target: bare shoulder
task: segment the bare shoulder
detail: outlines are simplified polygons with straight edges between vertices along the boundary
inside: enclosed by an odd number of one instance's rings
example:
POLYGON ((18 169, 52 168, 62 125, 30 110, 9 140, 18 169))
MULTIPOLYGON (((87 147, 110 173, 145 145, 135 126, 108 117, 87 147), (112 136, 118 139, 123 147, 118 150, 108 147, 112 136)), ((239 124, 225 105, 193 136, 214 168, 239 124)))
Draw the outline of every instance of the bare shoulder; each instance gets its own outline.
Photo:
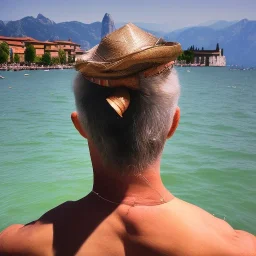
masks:
POLYGON ((18 224, 10 226, 4 230, 0 233, 0 255, 7 255, 7 253, 14 253, 15 249, 12 249, 11 251, 11 244, 15 244, 14 239, 14 237, 18 230, 23 227, 23 225, 18 224))
POLYGON ((227 222, 214 216, 201 208, 194 205, 178 199, 176 201, 176 207, 180 212, 180 222, 184 221, 186 227, 189 227, 184 231, 191 233, 192 240, 193 245, 199 245, 204 252, 205 249, 205 255, 218 255, 241 256, 256 256, 256 237, 253 235, 247 232, 233 229, 227 222))
POLYGON ((239 247, 239 251, 241 256, 256 256, 256 236, 253 235, 247 232, 240 230, 235 230, 235 234, 233 240, 234 238, 234 243, 239 247))
POLYGON ((7 255, 52 255, 53 231, 54 220, 57 220, 60 215, 65 215, 62 211, 63 209, 68 208, 69 203, 67 202, 47 212, 38 220, 25 225, 18 224, 12 225, 7 228, 0 233, 0 256, 7 255))
POLYGON ((39 221, 29 225, 21 225, 17 224, 10 226, 0 233, 0 255, 50 255, 50 247, 47 247, 47 245, 51 245, 52 237, 52 229, 51 225, 42 225, 39 221))

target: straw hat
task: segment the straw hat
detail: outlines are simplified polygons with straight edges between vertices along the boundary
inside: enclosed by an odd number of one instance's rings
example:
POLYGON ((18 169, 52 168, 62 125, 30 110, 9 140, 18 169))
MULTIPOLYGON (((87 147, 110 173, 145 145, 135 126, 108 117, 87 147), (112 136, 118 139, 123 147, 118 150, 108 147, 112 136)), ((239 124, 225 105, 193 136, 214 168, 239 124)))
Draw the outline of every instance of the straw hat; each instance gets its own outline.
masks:
MULTIPOLYGON (((145 77, 156 75, 171 67, 173 65, 174 61, 182 52, 181 45, 175 42, 166 42, 139 28, 133 24, 129 23, 108 35, 101 40, 100 44, 95 46, 80 58, 76 65, 76 70, 81 72, 87 79, 95 83, 103 86, 116 87, 122 86, 134 89, 139 89, 137 73, 144 72, 145 77)), ((125 95, 121 102, 130 102, 125 95)), ((113 97, 110 104, 113 108, 113 97)), ((119 92, 117 97, 121 98, 119 92)))

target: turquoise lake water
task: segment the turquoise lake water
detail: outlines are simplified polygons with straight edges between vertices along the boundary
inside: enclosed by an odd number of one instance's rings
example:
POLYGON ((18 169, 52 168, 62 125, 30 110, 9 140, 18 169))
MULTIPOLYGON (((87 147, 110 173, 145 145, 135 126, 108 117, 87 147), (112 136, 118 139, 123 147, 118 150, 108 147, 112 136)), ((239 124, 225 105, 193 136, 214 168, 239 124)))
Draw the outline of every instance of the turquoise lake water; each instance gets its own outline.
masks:
MULTIPOLYGON (((178 68, 182 90, 180 102, 181 112, 181 120, 179 128, 173 138, 167 142, 164 152, 162 164, 162 177, 167 187, 174 195, 199 206, 227 221, 236 229, 243 229, 256 234, 256 71, 231 71, 226 68, 188 68, 178 68)), ((72 82, 76 74, 74 70, 45 71, 1 72, 5 79, 0 80, 0 230, 13 223, 26 223, 38 218, 47 210, 67 200, 76 200, 82 197, 92 189, 92 171, 86 141, 82 140, 70 121, 70 114, 75 108, 72 90, 72 82), (25 77, 24 74, 29 72, 30 76, 25 77)))

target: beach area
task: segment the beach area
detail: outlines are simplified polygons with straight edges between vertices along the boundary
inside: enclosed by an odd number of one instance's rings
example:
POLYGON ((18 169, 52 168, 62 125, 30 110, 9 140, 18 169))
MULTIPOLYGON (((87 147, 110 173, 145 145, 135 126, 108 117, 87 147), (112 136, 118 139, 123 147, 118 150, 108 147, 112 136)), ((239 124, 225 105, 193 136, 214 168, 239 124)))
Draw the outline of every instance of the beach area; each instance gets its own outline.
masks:
MULTIPOLYGON (((181 115, 181 121, 177 131, 173 138, 168 140, 164 150, 161 168, 162 178, 167 188, 177 197, 199 206, 220 218, 224 219, 236 229, 242 229, 256 234, 256 204, 255 200, 256 188, 256 136, 255 89, 256 71, 231 71, 227 68, 213 68, 209 67, 195 68, 177 68, 182 88, 180 101, 181 115)), ((0 159, 1 163, 0 178, 0 231, 12 223, 27 223, 38 218, 45 212, 59 204, 69 200, 77 200, 91 191, 93 179, 90 159, 86 141, 82 140, 70 121, 70 113, 75 110, 75 105, 72 90, 73 81, 77 73, 74 69, 66 69, 62 71, 54 70, 47 72, 40 70, 13 72, 3 72, 5 79, 0 80, 0 159), (26 72, 29 76, 23 77, 26 72)))

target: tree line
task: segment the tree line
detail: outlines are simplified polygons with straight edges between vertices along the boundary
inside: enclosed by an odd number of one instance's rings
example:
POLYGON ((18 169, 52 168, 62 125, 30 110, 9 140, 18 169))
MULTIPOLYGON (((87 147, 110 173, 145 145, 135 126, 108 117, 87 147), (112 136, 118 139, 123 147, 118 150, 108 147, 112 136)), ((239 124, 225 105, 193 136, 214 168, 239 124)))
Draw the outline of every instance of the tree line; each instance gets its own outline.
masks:
MULTIPOLYGON (((201 51, 199 50, 204 51, 204 47, 201 48, 201 49, 198 47, 196 47, 193 45, 187 48, 189 49, 186 50, 191 51, 201 51)), ((218 42, 216 45, 216 49, 214 50, 219 51, 220 49, 219 44, 218 42)), ((223 51, 223 49, 221 49, 222 53, 223 51)))
POLYGON ((184 50, 180 56, 179 55, 177 59, 179 60, 177 61, 184 61, 188 64, 193 62, 194 56, 194 54, 192 50, 185 50, 185 52, 184 50))
MULTIPOLYGON (((72 63, 75 61, 73 57, 69 55, 66 59, 66 54, 64 50, 60 49, 59 49, 57 57, 51 57, 50 53, 49 52, 45 52, 42 56, 43 57, 36 56, 36 51, 33 45, 29 44, 26 48, 24 54, 24 59, 26 63, 34 63, 46 65, 56 65, 61 64, 72 63)), ((12 50, 7 43, 4 42, 0 44, 0 64, 7 63, 10 55, 10 62, 13 63, 20 63, 20 57, 16 52, 13 56, 12 50)))

